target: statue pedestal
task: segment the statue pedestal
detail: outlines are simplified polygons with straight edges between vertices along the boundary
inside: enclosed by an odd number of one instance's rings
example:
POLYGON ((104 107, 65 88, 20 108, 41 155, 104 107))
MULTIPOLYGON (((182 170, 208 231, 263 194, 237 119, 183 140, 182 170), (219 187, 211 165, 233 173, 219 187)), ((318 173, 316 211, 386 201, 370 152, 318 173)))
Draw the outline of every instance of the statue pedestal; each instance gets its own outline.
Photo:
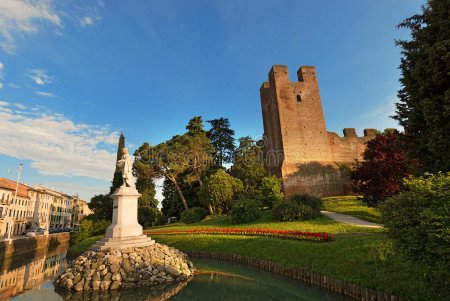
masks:
POLYGON ((131 187, 126 187, 123 185, 117 189, 111 197, 113 200, 113 212, 112 223, 106 231, 105 237, 101 240, 95 243, 92 248, 94 250, 110 248, 117 249, 132 247, 141 247, 150 245, 156 243, 151 238, 143 234, 143 228, 138 222, 137 218, 138 204, 138 198, 140 195, 136 189, 131 187))

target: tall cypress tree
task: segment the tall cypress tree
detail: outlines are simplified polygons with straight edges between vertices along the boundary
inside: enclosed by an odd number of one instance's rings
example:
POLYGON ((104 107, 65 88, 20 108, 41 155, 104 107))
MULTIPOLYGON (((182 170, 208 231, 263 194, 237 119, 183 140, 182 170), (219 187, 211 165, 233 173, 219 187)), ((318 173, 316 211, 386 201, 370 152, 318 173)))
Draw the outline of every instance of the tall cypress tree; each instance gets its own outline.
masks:
MULTIPOLYGON (((116 165, 111 187, 110 188, 110 194, 113 194, 116 189, 120 187, 123 183, 122 173, 121 173, 120 169, 116 165)), ((124 133, 121 133, 118 144, 117 155, 116 163, 120 160, 123 155, 123 149, 125 146, 125 138, 123 134, 124 133)))
POLYGON ((450 0, 429 0, 427 4, 422 7, 422 13, 413 16, 403 21, 398 27, 410 29, 411 35, 411 40, 400 40, 395 42, 402 47, 402 57, 400 67, 402 74, 400 79, 401 87, 398 93, 399 101, 396 105, 397 109, 395 117, 404 128, 408 151, 410 157, 418 160, 421 167, 417 172, 425 172, 450 171, 450 44, 450 0))

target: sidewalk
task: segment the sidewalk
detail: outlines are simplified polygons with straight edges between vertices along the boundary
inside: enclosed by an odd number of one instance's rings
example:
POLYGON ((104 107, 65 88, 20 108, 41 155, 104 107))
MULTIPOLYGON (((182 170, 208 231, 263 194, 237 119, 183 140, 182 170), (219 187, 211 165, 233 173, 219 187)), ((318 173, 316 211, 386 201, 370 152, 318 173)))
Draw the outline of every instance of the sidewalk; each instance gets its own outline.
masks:
POLYGON ((344 214, 333 212, 325 211, 321 211, 322 214, 338 222, 340 222, 363 227, 381 228, 384 226, 381 224, 375 223, 362 220, 358 218, 354 217, 344 214))

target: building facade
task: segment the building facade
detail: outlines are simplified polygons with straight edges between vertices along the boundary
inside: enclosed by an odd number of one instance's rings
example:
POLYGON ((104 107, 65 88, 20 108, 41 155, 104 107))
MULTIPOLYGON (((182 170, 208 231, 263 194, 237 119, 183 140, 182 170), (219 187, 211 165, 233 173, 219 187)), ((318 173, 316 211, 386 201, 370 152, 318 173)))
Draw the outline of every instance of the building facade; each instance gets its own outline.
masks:
POLYGON ((51 228, 70 228, 75 225, 79 225, 80 220, 91 213, 86 202, 76 196, 72 196, 37 185, 30 187, 24 184, 19 183, 17 193, 17 198, 14 198, 16 186, 16 182, 5 178, 0 178, 0 237, 5 237, 10 230, 12 235, 19 235, 24 233, 30 228, 34 229, 41 228, 47 230, 51 228))
POLYGON ((327 131, 323 111, 316 71, 314 66, 302 66, 297 73, 298 81, 292 83, 289 79, 287 66, 277 65, 272 67, 268 75, 269 81, 262 84, 260 92, 264 129, 264 160, 267 168, 271 170, 273 174, 281 178, 284 192, 287 196, 300 193, 306 193, 317 196, 327 196, 351 194, 352 190, 348 174, 349 169, 356 159, 361 159, 366 146, 366 142, 374 137, 378 131, 374 129, 364 129, 364 137, 357 137, 355 128, 345 128, 341 137, 335 133, 327 131))

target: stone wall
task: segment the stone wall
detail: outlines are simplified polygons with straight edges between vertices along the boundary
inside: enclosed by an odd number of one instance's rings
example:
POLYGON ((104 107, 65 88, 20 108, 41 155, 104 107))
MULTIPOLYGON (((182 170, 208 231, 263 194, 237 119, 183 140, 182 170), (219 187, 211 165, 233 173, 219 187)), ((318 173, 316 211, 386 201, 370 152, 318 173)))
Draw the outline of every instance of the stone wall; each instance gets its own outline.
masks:
POLYGON ((364 137, 357 137, 355 128, 344 128, 344 136, 340 137, 335 133, 327 131, 323 111, 315 67, 309 66, 303 66, 297 71, 298 82, 290 82, 287 67, 276 65, 269 72, 269 81, 262 84, 260 91, 264 128, 265 146, 264 155, 266 166, 274 174, 282 179, 284 192, 287 196, 298 193, 307 193, 319 196, 326 196, 352 194, 351 184, 348 177, 348 170, 356 159, 361 159, 367 141, 374 137, 376 130, 370 129, 364 130, 364 137))
POLYGON ((20 255, 19 254, 46 248, 50 249, 59 245, 69 244, 70 238, 70 233, 66 232, 64 233, 60 233, 45 235, 39 235, 35 237, 26 237, 15 239, 10 242, 4 240, 0 242, 0 261, 8 257, 20 255))

